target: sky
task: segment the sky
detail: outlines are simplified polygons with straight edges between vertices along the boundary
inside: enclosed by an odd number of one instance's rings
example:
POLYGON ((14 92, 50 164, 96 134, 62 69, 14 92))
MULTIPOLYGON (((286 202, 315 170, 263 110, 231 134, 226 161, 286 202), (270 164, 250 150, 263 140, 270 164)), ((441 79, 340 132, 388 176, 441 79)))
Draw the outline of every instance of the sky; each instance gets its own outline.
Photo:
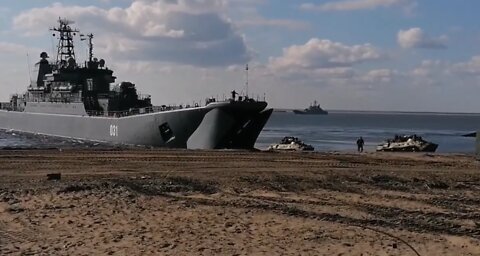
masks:
MULTIPOLYGON (((128 81, 135 83, 142 94, 151 94, 154 105, 202 102, 209 97, 226 98, 233 89, 255 98, 266 99, 270 106, 276 108, 305 108, 316 99, 326 110, 407 111, 436 112, 463 112, 480 113, 480 22, 478 15, 480 0, 453 1, 449 0, 274 0, 66 0, 62 1, 38 0, 3 0, 0 6, 0 74, 1 80, 0 101, 7 101, 12 93, 22 93, 36 76, 34 68, 41 52, 45 50, 54 61, 56 40, 49 28, 55 26, 59 16, 76 22, 72 26, 84 33, 94 33, 94 57, 106 60, 106 65, 115 71, 117 82, 128 81), (248 88, 245 66, 248 62, 248 88)), ((76 38, 77 63, 87 59, 87 43, 76 38)))

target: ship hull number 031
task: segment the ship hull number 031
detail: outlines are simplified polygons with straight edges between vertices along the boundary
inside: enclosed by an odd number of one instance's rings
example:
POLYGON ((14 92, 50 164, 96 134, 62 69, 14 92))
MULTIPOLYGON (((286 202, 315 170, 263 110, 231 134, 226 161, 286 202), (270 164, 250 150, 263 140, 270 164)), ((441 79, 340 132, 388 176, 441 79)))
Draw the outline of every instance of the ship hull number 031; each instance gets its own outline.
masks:
POLYGON ((118 126, 116 125, 110 125, 110 136, 113 137, 118 137, 118 126))

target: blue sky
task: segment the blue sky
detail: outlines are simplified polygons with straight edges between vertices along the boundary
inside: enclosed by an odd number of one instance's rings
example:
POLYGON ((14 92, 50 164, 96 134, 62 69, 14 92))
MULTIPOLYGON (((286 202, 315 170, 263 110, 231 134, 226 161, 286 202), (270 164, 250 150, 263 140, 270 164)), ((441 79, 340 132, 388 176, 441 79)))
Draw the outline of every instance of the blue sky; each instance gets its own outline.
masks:
MULTIPOLYGON (((327 109, 456 112, 480 112, 480 103, 477 99, 480 92, 480 21, 477 16, 480 9, 480 1, 422 0, 315 0, 283 1, 261 0, 110 0, 29 1, 5 0, 0 7, 0 74, 3 78, 0 100, 7 100, 11 93, 22 92, 29 83, 28 66, 31 70, 41 51, 47 51, 52 58, 53 39, 48 30, 60 16, 77 21, 74 25, 85 33, 92 32, 96 35, 95 42, 96 56, 106 59, 109 66, 116 71, 119 81, 133 81, 142 92, 152 94, 154 104, 188 103, 208 97, 228 95, 230 90, 245 91, 244 64, 250 63, 250 93, 267 97, 271 106, 279 108, 303 108, 316 99, 327 109)), ((77 56, 81 59, 86 57, 86 46, 78 41, 77 56)))

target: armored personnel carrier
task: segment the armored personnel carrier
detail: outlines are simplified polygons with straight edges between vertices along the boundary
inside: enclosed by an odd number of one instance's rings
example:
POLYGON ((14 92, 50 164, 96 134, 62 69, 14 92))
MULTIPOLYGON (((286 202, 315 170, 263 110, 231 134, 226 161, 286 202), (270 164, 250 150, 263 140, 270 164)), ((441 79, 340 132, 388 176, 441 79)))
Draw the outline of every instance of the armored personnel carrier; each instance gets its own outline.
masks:
POLYGON ((438 146, 438 144, 426 141, 422 137, 415 135, 408 135, 400 136, 396 135, 393 139, 388 139, 383 143, 377 146, 376 151, 380 151, 403 152, 435 152, 438 146))
POLYGON ((268 150, 273 151, 279 150, 280 151, 313 151, 314 147, 303 142, 296 137, 292 137, 288 136, 283 138, 281 142, 277 144, 273 144, 269 146, 268 150))

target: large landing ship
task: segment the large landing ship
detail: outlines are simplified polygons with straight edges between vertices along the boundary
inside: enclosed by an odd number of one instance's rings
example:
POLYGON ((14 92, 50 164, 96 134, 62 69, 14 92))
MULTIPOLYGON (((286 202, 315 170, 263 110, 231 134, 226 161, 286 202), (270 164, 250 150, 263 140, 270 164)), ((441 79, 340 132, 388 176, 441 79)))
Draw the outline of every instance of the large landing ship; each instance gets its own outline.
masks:
POLYGON ((152 106, 151 97, 139 95, 134 84, 129 82, 115 83, 116 78, 103 59, 99 60, 93 56, 93 34, 83 35, 71 27, 72 22, 64 19, 59 19, 59 25, 52 30, 59 40, 55 62, 48 62, 48 53, 42 52, 38 64, 38 76, 24 94, 12 96, 10 102, 0 103, 0 128, 26 132, 81 139, 126 144, 177 148, 212 149, 230 148, 235 149, 252 149, 259 134, 272 113, 272 109, 266 109, 267 105, 266 101, 257 101, 247 97, 238 97, 232 92, 232 98, 221 101, 213 98, 208 99, 205 105, 152 106), (78 35, 89 42, 89 59, 80 65, 76 59, 73 38, 78 35))
POLYGON ((320 104, 317 104, 317 101, 314 101, 312 105, 311 105, 307 108, 303 110, 294 110, 292 111, 296 114, 301 114, 318 115, 328 115, 328 111, 325 110, 320 107, 320 104))

